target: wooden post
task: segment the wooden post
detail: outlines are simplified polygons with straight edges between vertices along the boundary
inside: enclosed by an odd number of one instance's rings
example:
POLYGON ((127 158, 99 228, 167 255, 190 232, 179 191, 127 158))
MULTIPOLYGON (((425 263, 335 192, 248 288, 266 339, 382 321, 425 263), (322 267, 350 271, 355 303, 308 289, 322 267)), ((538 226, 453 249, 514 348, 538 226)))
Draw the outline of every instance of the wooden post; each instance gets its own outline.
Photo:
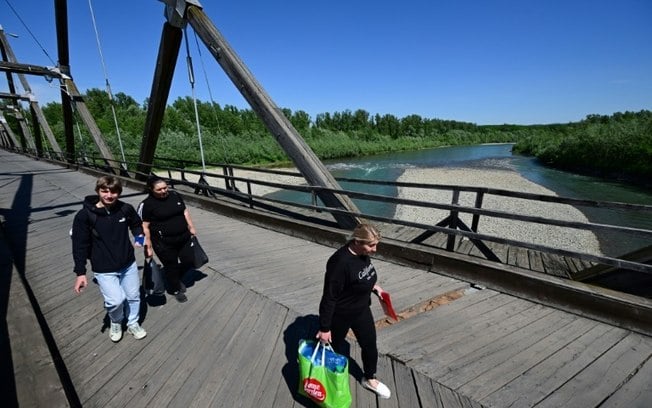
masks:
POLYGON ((113 173, 120 174, 120 167, 116 161, 103 138, 100 130, 93 118, 76 86, 72 80, 73 79, 63 79, 62 81, 70 97, 71 102, 73 103, 81 119, 89 130, 90 134, 99 150, 108 167, 112 169, 113 173))
POLYGON ((182 38, 182 30, 166 22, 163 27, 154 77, 151 89, 143 138, 140 151, 140 155, 136 177, 138 180, 145 180, 151 169, 159 136, 163 118, 165 111, 168 97, 182 38))
MULTIPOLYGON (((68 35, 67 0, 55 0, 55 13, 57 37, 58 59, 58 64, 60 72, 70 78, 68 35)), ((69 163, 75 163, 76 159, 75 155, 74 132, 74 126, 71 99, 62 85, 60 94, 61 98, 64 127, 64 131, 66 143, 66 158, 69 163)))
MULTIPOLYGON (((453 229, 457 229, 458 225, 458 220, 459 212, 456 210, 451 210, 449 218, 449 228, 453 229)), ((449 251, 453 252, 455 248, 456 234, 449 234, 448 236, 446 248, 449 251)), ((458 189, 454 189, 452 195, 452 205, 458 206, 459 202, 459 196, 460 192, 458 189)))
MULTIPOLYGON (((337 182, 302 138, 298 132, 271 99, 206 15, 201 8, 189 4, 186 9, 186 17, 197 34, 237 88, 305 178, 311 185, 325 187, 331 189, 341 189, 337 182)), ((317 194, 326 206, 359 213, 358 209, 348 196, 320 190, 317 194)), ((356 217, 343 214, 333 214, 339 226, 350 230, 359 222, 356 217)))

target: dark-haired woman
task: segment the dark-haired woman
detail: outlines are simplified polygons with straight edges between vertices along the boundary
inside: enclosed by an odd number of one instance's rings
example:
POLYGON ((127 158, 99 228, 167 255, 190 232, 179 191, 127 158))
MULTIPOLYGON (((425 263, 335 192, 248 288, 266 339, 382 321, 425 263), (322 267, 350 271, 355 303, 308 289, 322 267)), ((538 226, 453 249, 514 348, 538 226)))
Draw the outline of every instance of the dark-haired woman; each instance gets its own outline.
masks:
POLYGON ((193 264, 194 257, 190 242, 191 238, 196 232, 189 211, 186 207, 181 195, 170 190, 166 181, 157 177, 150 177, 147 182, 149 196, 141 202, 138 208, 138 212, 143 221, 143 228, 145 235, 145 257, 151 257, 155 253, 163 265, 167 284, 167 289, 170 294, 174 295, 177 301, 182 302, 187 301, 185 285, 181 281, 182 276, 193 264))

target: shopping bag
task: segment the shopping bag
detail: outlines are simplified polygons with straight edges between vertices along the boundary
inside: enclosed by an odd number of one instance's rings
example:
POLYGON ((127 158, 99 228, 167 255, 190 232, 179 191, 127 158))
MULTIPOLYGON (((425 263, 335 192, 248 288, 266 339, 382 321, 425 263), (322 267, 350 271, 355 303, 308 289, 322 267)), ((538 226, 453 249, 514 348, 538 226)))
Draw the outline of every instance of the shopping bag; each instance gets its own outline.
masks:
POLYGON ((299 377, 299 394, 306 396, 321 407, 330 408, 348 408, 352 401, 349 385, 348 360, 345 356, 335 353, 330 345, 325 345, 320 342, 301 340, 298 349, 299 377))
POLYGON ((196 236, 192 236, 190 245, 193 251, 194 261, 193 265, 195 268, 199 268, 209 262, 208 256, 207 255, 201 246, 196 236))
POLYGON ((149 258, 145 258, 144 264, 143 273, 145 284, 145 289, 156 295, 164 294, 165 290, 165 281, 163 272, 161 268, 158 264, 153 257, 149 258))

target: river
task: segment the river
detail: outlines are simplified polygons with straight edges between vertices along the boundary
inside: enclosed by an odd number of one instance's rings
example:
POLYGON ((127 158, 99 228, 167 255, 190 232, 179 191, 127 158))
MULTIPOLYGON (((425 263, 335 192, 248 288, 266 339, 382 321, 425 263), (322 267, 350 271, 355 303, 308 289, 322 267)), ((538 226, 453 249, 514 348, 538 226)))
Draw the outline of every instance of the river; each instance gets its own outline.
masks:
MULTIPOLYGON (((327 162, 324 163, 335 177, 396 181, 405 169, 446 167, 492 169, 510 169, 516 171, 525 178, 550 190, 563 197, 601 201, 612 201, 628 203, 652 205, 652 190, 617 182, 607 181, 593 177, 579 175, 546 167, 534 158, 512 154, 512 144, 486 144, 484 145, 454 146, 407 152, 402 152, 327 162)), ((641 227, 652 229, 652 216, 641 212, 629 211, 619 211, 578 207, 592 223, 607 223, 632 227, 641 227)), ((652 243, 627 236, 607 235, 598 236, 602 251, 608 255, 617 256, 652 243)), ((392 217, 395 210, 393 205, 364 201, 355 201, 362 212, 388 217, 392 217)), ((344 189, 368 192, 395 197, 397 193, 396 188, 387 186, 366 186, 356 183, 340 183, 344 189)), ((280 199, 306 201, 286 192, 278 192, 273 195, 280 199)))

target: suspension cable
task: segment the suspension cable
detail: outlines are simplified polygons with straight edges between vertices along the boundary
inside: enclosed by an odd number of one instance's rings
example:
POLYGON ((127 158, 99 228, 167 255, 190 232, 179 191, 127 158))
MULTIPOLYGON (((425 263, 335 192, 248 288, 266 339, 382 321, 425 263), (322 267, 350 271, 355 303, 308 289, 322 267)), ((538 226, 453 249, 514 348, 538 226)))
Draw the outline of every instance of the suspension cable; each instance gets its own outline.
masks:
POLYGON ((37 44, 40 48, 43 53, 45 54, 52 64, 53 65, 57 65, 44 48, 26 24, 12 5, 9 0, 5 0, 5 1, 25 28, 32 38, 37 44))
POLYGON ((99 34, 97 27, 94 11, 92 5, 92 0, 88 0, 89 7, 97 44, 99 54, 104 74, 107 93, 109 98, 112 113, 117 136, 121 153, 122 161, 121 165, 125 171, 127 168, 125 154, 119 126, 116 113, 114 100, 109 80, 108 74, 102 50, 99 34))
POLYGON ((187 28, 184 28, 184 37, 186 48, 186 59, 188 71, 189 79, 194 107, 196 124, 201 157, 202 165, 202 169, 205 174, 206 170, 201 132, 197 103, 195 95, 194 80, 194 73, 192 65, 192 59, 190 55, 190 51, 188 43, 187 28))
POLYGON ((218 137, 221 143, 223 154, 225 164, 229 164, 229 160, 225 141, 223 137, 221 137, 222 133, 220 126, 219 118, 215 110, 216 106, 216 102, 215 102, 212 94, 208 77, 201 51, 198 39, 197 34, 193 29, 193 31, 195 42, 206 84, 206 85, 211 103, 211 111, 215 120, 217 127, 218 137))

